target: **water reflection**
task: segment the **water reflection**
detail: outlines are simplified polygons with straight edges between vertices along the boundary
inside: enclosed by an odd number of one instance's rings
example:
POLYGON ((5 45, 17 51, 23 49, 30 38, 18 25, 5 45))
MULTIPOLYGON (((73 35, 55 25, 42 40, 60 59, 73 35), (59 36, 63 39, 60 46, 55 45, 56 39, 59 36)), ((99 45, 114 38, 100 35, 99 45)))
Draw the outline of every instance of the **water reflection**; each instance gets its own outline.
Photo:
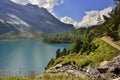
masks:
POLYGON ((45 67, 50 59, 55 56, 56 49, 60 48, 63 49, 64 47, 69 48, 70 48, 70 44, 45 44, 41 42, 38 40, 22 40, 20 41, 0 41, 0 69, 1 70, 12 72, 14 74, 19 74, 19 69, 22 69, 22 73, 23 73, 27 74, 26 73, 31 70, 35 70, 37 73, 41 73, 43 72, 45 67))

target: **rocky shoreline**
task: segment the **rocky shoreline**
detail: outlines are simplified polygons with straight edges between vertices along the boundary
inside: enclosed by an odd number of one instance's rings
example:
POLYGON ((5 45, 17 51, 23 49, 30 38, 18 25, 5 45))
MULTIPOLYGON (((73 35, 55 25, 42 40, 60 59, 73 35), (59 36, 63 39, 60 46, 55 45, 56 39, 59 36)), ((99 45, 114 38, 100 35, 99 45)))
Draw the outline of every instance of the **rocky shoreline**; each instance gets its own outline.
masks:
POLYGON ((50 74, 52 76, 69 76, 80 77, 86 80, 120 80, 120 55, 116 56, 118 57, 114 57, 111 61, 104 61, 99 64, 99 66, 95 66, 93 67, 89 66, 81 67, 77 66, 75 62, 72 62, 64 64, 58 64, 55 66, 51 68, 50 68, 43 73, 44 74, 39 75, 39 77, 41 77, 45 74, 50 74))

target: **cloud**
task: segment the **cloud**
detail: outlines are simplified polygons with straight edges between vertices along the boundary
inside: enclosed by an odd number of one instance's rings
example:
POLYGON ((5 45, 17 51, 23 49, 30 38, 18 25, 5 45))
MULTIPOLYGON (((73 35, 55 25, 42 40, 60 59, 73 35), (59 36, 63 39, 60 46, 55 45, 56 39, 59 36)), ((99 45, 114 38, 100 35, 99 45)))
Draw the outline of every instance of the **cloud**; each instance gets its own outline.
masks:
POLYGON ((60 19, 61 22, 74 25, 76 27, 78 27, 79 23, 80 22, 75 21, 71 18, 67 16, 63 17, 60 19))
POLYGON ((94 10, 86 12, 85 11, 86 15, 84 16, 83 17, 82 21, 79 22, 75 21, 71 18, 66 16, 60 19, 62 22, 69 24, 73 24, 75 27, 76 28, 85 27, 89 27, 90 26, 99 24, 104 22, 103 15, 108 16, 109 18, 108 12, 109 14, 112 10, 112 8, 110 7, 108 8, 103 9, 105 10, 98 11, 94 10))
POLYGON ((40 7, 44 7, 45 8, 50 12, 52 12, 54 7, 54 6, 59 5, 65 2, 63 1, 65 0, 10 0, 18 4, 19 4, 25 5, 29 3, 36 5, 38 5, 40 7))
POLYGON ((71 18, 67 16, 64 17, 60 19, 61 21, 66 23, 69 24, 73 24, 74 22, 75 21, 71 18))

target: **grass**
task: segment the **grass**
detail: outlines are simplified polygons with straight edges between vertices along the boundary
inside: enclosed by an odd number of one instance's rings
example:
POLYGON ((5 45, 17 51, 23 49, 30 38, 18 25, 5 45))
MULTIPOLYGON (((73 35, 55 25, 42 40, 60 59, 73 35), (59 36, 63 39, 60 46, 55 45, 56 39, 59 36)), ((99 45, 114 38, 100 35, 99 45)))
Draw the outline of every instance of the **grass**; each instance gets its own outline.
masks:
POLYGON ((64 77, 66 76, 52 76, 48 74, 45 74, 44 76, 40 78, 41 77, 35 77, 31 78, 31 76, 27 76, 25 77, 24 75, 24 77, 10 76, 6 76, 1 78, 0 76, 0 80, 85 80, 79 77, 77 77, 71 76, 73 77, 68 76, 64 77))
POLYGON ((116 42, 118 43, 117 44, 120 46, 120 40, 116 42))
POLYGON ((26 77, 22 77, 12 76, 4 76, 6 77, 1 77, 0 80, 30 80, 30 79, 26 77))
POLYGON ((85 80, 79 77, 77 77, 71 76, 73 77, 69 76, 64 77, 66 76, 52 76, 48 74, 46 74, 41 78, 38 79, 43 80, 85 80))
POLYGON ((96 45, 97 46, 99 47, 93 52, 89 52, 91 53, 88 55, 85 54, 85 52, 82 56, 79 52, 79 54, 73 54, 75 53, 62 57, 61 57, 55 60, 54 64, 50 66, 50 67, 54 66, 59 63, 63 64, 68 63, 72 61, 76 62, 77 65, 82 67, 87 65, 96 66, 94 65, 99 65, 100 62, 104 61, 108 61, 112 59, 113 57, 117 56, 120 51, 119 51, 113 47, 103 41, 99 38, 97 38, 93 40, 92 43, 96 45))
POLYGON ((70 76, 63 76, 65 75, 61 76, 57 75, 59 76, 55 75, 50 74, 52 73, 44 73, 42 76, 42 77, 34 72, 34 70, 29 71, 26 75, 20 75, 23 73, 21 73, 18 75, 11 75, 11 73, 8 73, 4 71, 0 71, 0 80, 85 80, 81 78, 80 77, 70 76))

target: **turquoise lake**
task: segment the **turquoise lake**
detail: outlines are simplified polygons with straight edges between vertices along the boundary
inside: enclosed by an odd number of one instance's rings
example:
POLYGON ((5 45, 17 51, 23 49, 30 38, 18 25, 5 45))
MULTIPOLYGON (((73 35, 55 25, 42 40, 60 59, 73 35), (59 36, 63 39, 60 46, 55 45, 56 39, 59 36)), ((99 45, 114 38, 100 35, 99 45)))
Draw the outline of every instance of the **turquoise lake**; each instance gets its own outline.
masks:
POLYGON ((46 44, 42 42, 39 40, 15 40, 17 41, 13 40, 15 41, 0 41, 0 69, 1 71, 5 71, 11 74, 15 75, 19 75, 20 70, 22 74, 26 74, 30 71, 33 70, 38 74, 42 73, 43 71, 44 73, 44 70, 50 59, 55 57, 56 54, 55 53, 58 48, 62 49, 61 50, 65 48, 70 48, 71 46, 71 44, 46 44))

